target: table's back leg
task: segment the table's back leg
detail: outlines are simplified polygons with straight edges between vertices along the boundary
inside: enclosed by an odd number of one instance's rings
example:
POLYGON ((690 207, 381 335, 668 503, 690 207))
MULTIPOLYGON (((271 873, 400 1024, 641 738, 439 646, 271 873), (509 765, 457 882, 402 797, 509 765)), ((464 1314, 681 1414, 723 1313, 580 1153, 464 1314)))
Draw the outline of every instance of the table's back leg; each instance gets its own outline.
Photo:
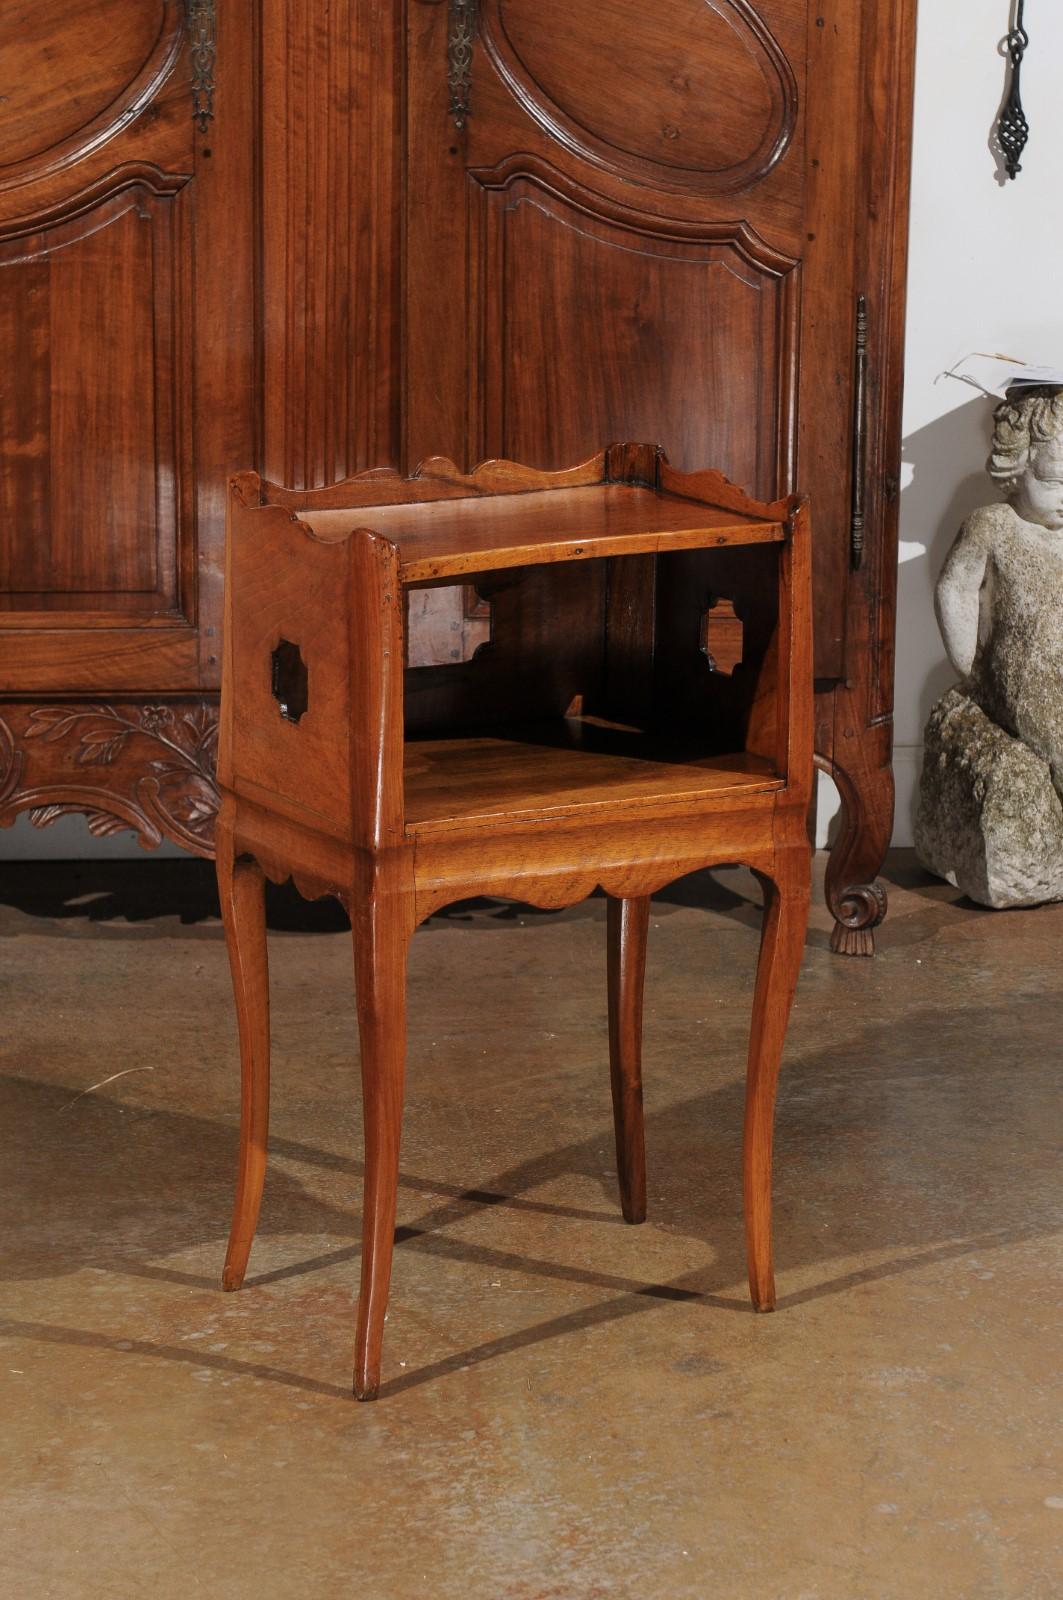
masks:
POLYGON ((808 851, 794 847, 778 857, 773 880, 758 874, 764 890, 764 919, 755 986, 747 1076, 743 1166, 748 1269, 751 1298, 757 1311, 773 1311, 775 1300, 771 1223, 772 1154, 776 1090, 786 1030, 804 949, 810 897, 810 857, 808 851))
POLYGON ((650 896, 619 899, 609 896, 608 900, 607 959, 610 1064, 618 1174, 622 1212, 627 1223, 644 1222, 647 1210, 643 1096, 641 1062, 644 978, 650 905, 650 896))
POLYGON ((359 1400, 375 1399, 379 1385, 382 1341, 392 1267, 406 1058, 406 973, 412 909, 403 896, 395 895, 352 907, 356 991, 360 1041, 365 1151, 362 1266, 355 1353, 354 1393, 359 1400))
POLYGON ((241 1058, 241 1113, 237 1188, 231 1230, 222 1279, 224 1289, 235 1290, 242 1285, 258 1220, 267 1160, 269 1104, 269 994, 264 885, 263 873, 257 863, 247 858, 234 860, 227 835, 219 829, 217 873, 223 921, 235 995, 241 1058))

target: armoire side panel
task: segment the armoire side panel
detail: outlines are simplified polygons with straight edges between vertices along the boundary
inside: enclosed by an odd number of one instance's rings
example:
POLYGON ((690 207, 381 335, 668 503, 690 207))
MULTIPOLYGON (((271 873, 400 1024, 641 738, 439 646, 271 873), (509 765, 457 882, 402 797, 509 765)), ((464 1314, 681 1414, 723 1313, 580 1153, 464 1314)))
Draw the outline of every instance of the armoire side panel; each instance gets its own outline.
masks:
POLYGON ((258 7, 247 0, 40 0, 0 9, 4 88, 0 115, 0 457, 0 825, 25 812, 41 827, 68 811, 83 812, 97 834, 131 826, 146 845, 169 837, 200 853, 209 853, 216 794, 212 771, 218 681, 227 475, 255 462, 257 450, 256 276, 258 7))
POLYGON ((483 210, 482 253, 474 268, 475 299, 480 308, 478 355, 470 363, 482 376, 469 393, 480 414, 469 417, 473 454, 555 465, 592 455, 605 438, 666 439, 672 464, 691 471, 708 460, 756 493, 771 494, 780 475, 776 440, 788 430, 793 407, 788 352, 795 337, 796 287, 793 263, 761 256, 728 227, 692 229, 677 237, 601 219, 582 203, 520 176, 498 189, 477 185, 483 210), (734 371, 730 353, 738 346, 750 352, 746 371, 734 371), (682 360, 683 382, 673 381, 682 360))
POLYGON ((386 0, 338 0, 326 7, 303 0, 263 0, 260 109, 261 234, 262 467, 267 478, 294 488, 330 485, 369 467, 399 465, 401 281, 400 254, 402 167, 400 38, 403 6, 386 0))
POLYGON ((55 694, 117 688, 159 694, 217 686, 219 666, 217 603, 224 533, 222 479, 254 455, 253 75, 256 53, 251 0, 132 0, 118 10, 100 0, 44 0, 0 22, 5 74, 25 115, 0 105, 0 337, 6 375, 1 437, 0 692, 55 694), (190 29, 200 46, 193 61, 190 29))
POLYGON ((76 220, 47 227, 29 237, 0 241, 0 364, 14 379, 4 384, 0 404, 0 568, 4 609, 60 610, 93 606, 151 613, 178 606, 177 490, 184 472, 178 399, 189 392, 190 348, 177 289, 175 256, 183 235, 182 190, 161 196, 138 184, 91 206, 76 220), (93 362, 86 363, 83 343, 69 332, 92 327, 97 340, 93 362))

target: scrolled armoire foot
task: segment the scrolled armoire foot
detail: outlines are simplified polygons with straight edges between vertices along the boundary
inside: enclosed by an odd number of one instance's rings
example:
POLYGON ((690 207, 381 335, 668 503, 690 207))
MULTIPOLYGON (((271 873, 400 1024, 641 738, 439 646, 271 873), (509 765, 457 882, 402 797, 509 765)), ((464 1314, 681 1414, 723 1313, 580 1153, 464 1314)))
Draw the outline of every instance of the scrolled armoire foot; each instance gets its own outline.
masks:
MULTIPOLYGON (((75 810, 100 834, 131 827, 149 847, 165 836, 209 856, 217 798, 213 772, 226 476, 247 466, 297 489, 444 454, 467 466, 492 455, 558 468, 621 438, 657 439, 680 470, 714 466, 764 500, 800 487, 814 499, 817 757, 839 786, 845 812, 826 880, 838 950, 869 954, 886 899, 875 882, 892 828, 891 726, 900 404, 915 0, 355 0, 125 0, 42 0, 0 16, 7 93, 0 108, 0 823, 27 809, 38 826, 75 810)), ((490 629, 489 602, 458 588, 410 619, 411 673, 452 674, 490 629)), ((705 670, 741 670, 742 611, 701 595, 705 670)))

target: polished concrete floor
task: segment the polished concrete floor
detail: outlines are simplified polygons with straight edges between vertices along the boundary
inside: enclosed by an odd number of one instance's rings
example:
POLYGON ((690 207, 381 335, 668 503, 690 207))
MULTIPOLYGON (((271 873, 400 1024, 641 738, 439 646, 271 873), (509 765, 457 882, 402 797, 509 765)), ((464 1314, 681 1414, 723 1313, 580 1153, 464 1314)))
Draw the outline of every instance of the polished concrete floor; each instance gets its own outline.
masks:
POLYGON ((1036 1600, 1063 1595, 1063 1462, 1060 1458, 1060 1068, 1063 1063, 1063 910, 981 913, 899 856, 890 864, 891 910, 874 963, 831 957, 822 905, 814 915, 784 1070, 777 1143, 778 1314, 757 1318, 746 1301, 738 1172, 744 1043, 759 918, 751 879, 736 872, 689 880, 655 902, 645 1025, 651 1218, 639 1229, 620 1221, 612 1172, 603 980, 604 902, 550 915, 486 902, 436 918, 415 937, 411 965, 410 1079, 396 1261, 381 1401, 362 1407, 349 1397, 359 1198, 359 1119, 349 945, 339 913, 279 895, 273 905, 275 1075, 272 1167, 247 1287, 234 1296, 218 1290, 234 1159, 237 1063, 224 948, 206 869, 182 863, 5 868, 0 890, 2 1229, 0 1284, 0 1594, 16 1599, 405 1600, 1036 1600))

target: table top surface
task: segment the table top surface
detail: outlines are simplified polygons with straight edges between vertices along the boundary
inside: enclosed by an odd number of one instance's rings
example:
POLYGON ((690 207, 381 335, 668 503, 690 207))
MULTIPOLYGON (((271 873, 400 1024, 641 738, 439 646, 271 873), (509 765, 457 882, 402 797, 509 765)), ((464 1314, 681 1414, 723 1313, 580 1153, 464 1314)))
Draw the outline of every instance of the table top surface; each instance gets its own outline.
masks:
POLYGON ((621 555, 781 541, 787 536, 784 525, 646 487, 606 484, 404 504, 298 511, 299 520, 310 526, 316 536, 329 542, 342 539, 358 528, 371 528, 399 546, 400 577, 407 584, 430 582, 500 568, 621 555))

